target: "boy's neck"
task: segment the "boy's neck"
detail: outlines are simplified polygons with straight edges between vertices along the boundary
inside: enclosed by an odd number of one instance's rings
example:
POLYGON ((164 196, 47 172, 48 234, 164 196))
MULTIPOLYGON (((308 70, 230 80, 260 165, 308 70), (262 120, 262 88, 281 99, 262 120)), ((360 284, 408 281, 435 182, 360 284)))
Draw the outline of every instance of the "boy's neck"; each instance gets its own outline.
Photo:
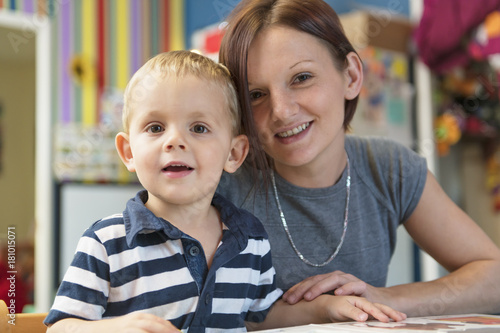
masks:
POLYGON ((155 215, 164 219, 186 234, 200 242, 204 252, 208 267, 210 267, 217 248, 222 238, 222 234, 223 224, 218 211, 215 207, 211 205, 211 198, 206 197, 199 201, 184 205, 175 205, 170 203, 160 202, 154 196, 152 201, 149 197, 146 207, 152 211, 155 215))
POLYGON ((185 228, 191 229, 199 227, 200 228, 206 227, 206 223, 215 208, 211 206, 211 198, 205 197, 198 201, 185 204, 175 204, 163 201, 150 195, 145 205, 150 210, 158 217, 161 217, 181 230, 184 231, 185 228))

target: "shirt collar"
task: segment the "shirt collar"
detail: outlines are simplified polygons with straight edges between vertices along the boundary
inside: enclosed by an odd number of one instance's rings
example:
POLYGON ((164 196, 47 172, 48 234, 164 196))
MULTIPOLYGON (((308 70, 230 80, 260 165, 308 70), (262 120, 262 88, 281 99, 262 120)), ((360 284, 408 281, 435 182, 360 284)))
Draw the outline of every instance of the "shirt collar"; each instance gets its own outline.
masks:
MULTIPOLYGON (((141 233, 162 232, 170 239, 179 239, 184 235, 179 229, 167 221, 154 215, 145 205, 148 198, 148 192, 142 189, 136 196, 128 201, 123 215, 126 233, 127 245, 132 246, 138 234, 141 233)), ((221 219, 229 232, 235 235, 241 247, 246 246, 248 236, 267 238, 267 235, 261 223, 251 214, 243 209, 239 209, 221 195, 216 192, 212 200, 212 205, 219 211, 221 219)))
POLYGON ((139 233, 146 233, 163 231, 169 239, 179 239, 182 235, 180 230, 167 221, 154 215, 145 205, 148 198, 148 192, 145 190, 140 190, 134 198, 130 199, 127 203, 126 209, 123 213, 127 244, 131 247, 139 233))

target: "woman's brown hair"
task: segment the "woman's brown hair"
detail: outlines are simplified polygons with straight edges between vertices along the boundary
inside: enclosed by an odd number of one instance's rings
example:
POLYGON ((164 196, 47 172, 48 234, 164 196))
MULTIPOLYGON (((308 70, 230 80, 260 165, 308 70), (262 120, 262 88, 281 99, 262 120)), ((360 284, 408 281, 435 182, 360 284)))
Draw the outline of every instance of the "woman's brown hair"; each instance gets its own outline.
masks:
MULTIPOLYGON (((321 0, 242 0, 231 13, 227 19, 228 23, 219 54, 219 61, 225 65, 231 72, 236 86, 242 109, 242 127, 251 140, 251 154, 253 161, 259 169, 267 167, 267 161, 262 149, 257 135, 250 103, 247 79, 247 63, 248 51, 251 43, 260 31, 272 25, 283 25, 307 33, 321 40, 329 50, 336 65, 339 70, 345 69, 347 65, 347 55, 352 52, 356 52, 346 36, 337 14, 328 4, 321 0)), ((348 129, 356 108, 358 97, 351 100, 346 100, 345 107, 344 130, 348 129)))

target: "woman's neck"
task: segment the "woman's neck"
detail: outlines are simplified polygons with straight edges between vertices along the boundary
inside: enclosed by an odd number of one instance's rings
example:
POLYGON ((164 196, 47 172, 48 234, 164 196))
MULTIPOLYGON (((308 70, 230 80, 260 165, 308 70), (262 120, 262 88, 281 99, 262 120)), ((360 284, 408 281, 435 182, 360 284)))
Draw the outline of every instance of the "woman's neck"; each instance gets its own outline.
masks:
POLYGON ((299 166, 292 166, 275 162, 274 166, 274 170, 283 178, 294 185, 306 188, 322 188, 331 186, 338 182, 346 166, 347 160, 347 155, 344 146, 337 148, 332 147, 315 158, 314 160, 306 164, 299 166))

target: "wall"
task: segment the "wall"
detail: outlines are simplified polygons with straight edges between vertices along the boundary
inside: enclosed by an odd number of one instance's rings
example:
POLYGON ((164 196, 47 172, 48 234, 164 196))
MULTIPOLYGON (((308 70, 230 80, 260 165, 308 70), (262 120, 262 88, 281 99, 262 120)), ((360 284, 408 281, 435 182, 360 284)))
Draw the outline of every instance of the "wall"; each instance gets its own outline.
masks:
POLYGON ((127 182, 134 179, 124 168, 114 148, 114 136, 121 128, 121 104, 124 90, 133 73, 152 56, 165 51, 184 48, 184 0, 165 1, 151 0, 147 1, 135 0, 73 0, 56 3, 52 20, 53 68, 54 83, 53 96, 55 132, 54 173, 58 181, 127 182))
MULTIPOLYGON (((34 153, 35 127, 35 57, 33 52, 30 59, 19 61, 15 58, 1 59, 0 64, 0 126, 0 213, 0 234, 6 233, 7 226, 16 225, 16 235, 19 241, 33 237, 34 209, 34 191, 35 157, 34 153)), ((0 29, 1 33, 6 33, 6 29, 0 29)), ((0 47, 6 47, 2 43, 0 47)))
POLYGON ((490 237, 500 247, 500 214, 493 209, 493 199, 491 193, 487 188, 487 168, 483 148, 480 144, 473 142, 464 142, 459 144, 460 153, 459 162, 460 181, 464 190, 462 193, 463 208, 469 215, 490 237))
POLYGON ((52 96, 54 132, 54 173, 57 181, 88 181, 95 182, 112 181, 127 182, 135 180, 124 168, 114 149, 114 136, 121 127, 121 100, 125 86, 133 73, 153 55, 165 51, 185 48, 184 37, 185 0, 0 0, 0 10, 18 11, 33 14, 48 15, 51 21, 52 75, 52 96))
MULTIPOLYGON (((222 21, 239 1, 234 0, 73 0, 0 0, 0 9, 47 15, 52 19, 52 64, 51 69, 53 81, 52 97, 55 138, 54 170, 57 181, 126 182, 134 180, 123 167, 114 150, 113 136, 121 127, 119 112, 122 93, 131 75, 151 56, 164 51, 191 47, 191 36, 194 31, 222 21)), ((340 13, 367 6, 408 15, 408 1, 398 0, 378 0, 338 1, 326 0, 340 13)))
MULTIPOLYGON (((214 0, 210 1, 204 0, 186 0, 185 4, 186 8, 185 23, 185 33, 186 47, 191 49, 191 36, 193 32, 206 26, 222 22, 239 1, 237 0, 214 0)), ((356 9, 369 8, 376 11, 385 10, 405 16, 409 17, 409 4, 408 0, 357 0, 359 1, 345 0, 341 1, 337 0, 324 0, 335 9, 338 14, 342 14, 356 9)))
POLYGON ((439 173, 439 181, 441 185, 450 198, 466 212, 485 232, 499 247, 500 245, 500 213, 494 209, 494 199, 490 189, 488 189, 488 180, 487 163, 484 152, 484 146, 473 140, 465 140, 451 147, 449 154, 438 159, 439 173))

